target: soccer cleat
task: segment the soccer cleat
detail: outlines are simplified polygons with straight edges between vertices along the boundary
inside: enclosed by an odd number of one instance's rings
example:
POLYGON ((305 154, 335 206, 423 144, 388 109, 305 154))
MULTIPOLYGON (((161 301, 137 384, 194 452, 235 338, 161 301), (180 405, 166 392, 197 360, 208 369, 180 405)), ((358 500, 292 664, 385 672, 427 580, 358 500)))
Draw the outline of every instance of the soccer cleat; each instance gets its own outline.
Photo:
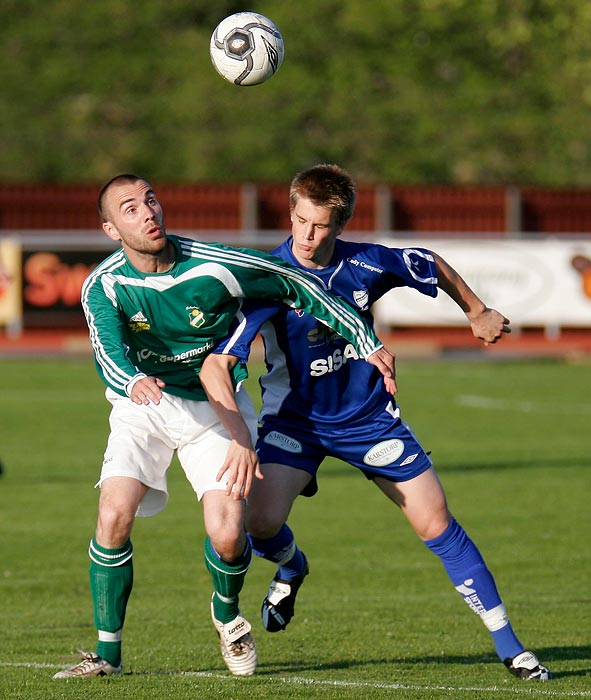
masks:
POLYGON ((277 575, 271 582, 267 595, 262 603, 261 614, 263 627, 270 632, 277 632, 286 628, 294 615, 294 609, 297 593, 309 571, 308 561, 304 555, 305 569, 303 573, 288 581, 280 579, 277 575))
POLYGON ((536 680, 543 681, 552 679, 552 675, 548 668, 542 665, 534 654, 528 651, 524 651, 516 656, 512 659, 505 659, 504 663, 510 673, 521 679, 528 680, 536 680))
POLYGON ((117 668, 93 652, 86 652, 78 650, 82 657, 82 661, 70 668, 57 673, 52 677, 56 679, 83 678, 88 678, 100 676, 105 676, 118 675, 122 674, 122 666, 121 661, 117 668))
POLYGON ((250 633, 251 627, 249 622, 239 615, 229 623, 221 623, 215 618, 212 603, 211 610, 211 616, 219 638, 222 656, 225 663, 231 673, 237 676, 248 676, 254 674, 257 666, 257 654, 254 639, 250 633))

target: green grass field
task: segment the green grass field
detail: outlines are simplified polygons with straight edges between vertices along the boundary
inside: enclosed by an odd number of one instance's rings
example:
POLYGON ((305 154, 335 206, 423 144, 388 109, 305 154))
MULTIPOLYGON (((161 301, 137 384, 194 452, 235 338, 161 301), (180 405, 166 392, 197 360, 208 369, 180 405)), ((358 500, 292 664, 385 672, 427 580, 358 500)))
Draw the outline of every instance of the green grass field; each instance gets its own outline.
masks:
MULTIPOLYGON (((297 502, 290 521, 311 563, 311 573, 300 593, 296 617, 286 632, 270 635, 259 625, 259 606, 274 570, 266 561, 254 560, 241 598, 243 613, 252 621, 259 653, 259 670, 253 678, 235 679, 225 671, 209 616, 210 582, 202 561, 203 529, 200 509, 176 461, 170 471, 170 504, 159 517, 138 520, 134 530, 135 580, 124 636, 124 676, 85 681, 52 681, 53 672, 73 662, 76 648, 94 649, 95 637, 87 578, 87 546, 95 525, 97 494, 94 488, 107 434, 108 405, 90 359, 3 360, 0 411, 0 457, 6 469, 0 480, 0 697, 21 700, 49 700, 65 698, 153 699, 320 700, 367 697, 404 699, 554 697, 591 697, 590 431, 591 419, 591 364, 550 361, 398 362, 399 398, 403 413, 432 457, 445 486, 452 511, 478 544, 496 578, 518 636, 552 668, 556 679, 546 684, 529 684, 512 678, 497 660, 488 633, 451 586, 438 560, 418 541, 401 515, 368 481, 342 462, 326 461, 320 473, 320 494, 297 502)), ((259 396, 253 381, 250 395, 259 396)))

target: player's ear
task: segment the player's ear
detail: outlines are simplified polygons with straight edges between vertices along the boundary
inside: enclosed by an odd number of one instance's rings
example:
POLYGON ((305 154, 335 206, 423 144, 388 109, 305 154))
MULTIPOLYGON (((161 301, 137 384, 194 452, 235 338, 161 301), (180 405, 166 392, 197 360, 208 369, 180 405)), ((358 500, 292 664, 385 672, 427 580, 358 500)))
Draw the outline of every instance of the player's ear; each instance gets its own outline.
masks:
POLYGON ((102 223, 102 227, 106 235, 110 238, 117 241, 122 240, 117 230, 109 221, 102 223))

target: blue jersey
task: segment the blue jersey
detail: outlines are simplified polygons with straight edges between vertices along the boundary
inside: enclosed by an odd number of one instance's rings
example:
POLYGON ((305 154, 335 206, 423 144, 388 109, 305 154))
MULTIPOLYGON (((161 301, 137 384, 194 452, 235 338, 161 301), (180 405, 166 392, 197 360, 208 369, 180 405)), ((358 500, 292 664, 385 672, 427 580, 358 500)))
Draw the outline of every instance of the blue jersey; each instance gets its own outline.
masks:
MULTIPOLYGON (((261 414, 261 421, 274 416, 284 424, 297 423, 302 429, 305 423, 314 431, 332 427, 362 425, 382 413, 392 400, 385 388, 382 376, 378 370, 360 357, 353 345, 309 315, 298 310, 280 305, 263 306, 259 303, 246 302, 236 320, 234 331, 215 351, 235 355, 244 361, 248 358, 251 344, 260 330, 265 346, 265 359, 268 372, 261 379, 263 404, 261 414)), ((333 258, 327 267, 313 271, 300 265, 292 253, 290 238, 274 251, 275 255, 311 273, 325 288, 345 300, 373 324, 371 306, 389 290, 399 287, 411 287, 430 297, 437 296, 437 275, 435 263, 431 252, 420 248, 397 249, 369 243, 358 243, 337 239, 333 258)))

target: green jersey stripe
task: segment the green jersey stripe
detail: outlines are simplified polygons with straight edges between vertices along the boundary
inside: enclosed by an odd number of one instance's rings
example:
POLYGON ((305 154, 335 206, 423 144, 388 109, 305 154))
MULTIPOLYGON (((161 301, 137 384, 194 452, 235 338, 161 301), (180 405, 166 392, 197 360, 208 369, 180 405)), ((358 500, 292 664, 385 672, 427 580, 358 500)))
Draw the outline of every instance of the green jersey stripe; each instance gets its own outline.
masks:
MULTIPOLYGON (((209 259, 218 259, 230 264, 249 268, 275 272, 283 277, 296 282, 325 306, 327 306, 337 319, 342 324, 357 336, 357 341, 361 355, 365 358, 381 346, 372 341, 365 331, 364 322, 344 304, 339 304, 335 298, 326 293, 319 287, 318 280, 310 277, 304 272, 298 270, 275 258, 262 258, 240 249, 223 249, 197 242, 182 245, 183 251, 209 259)), ((295 306, 291 300, 288 305, 295 306)))
MULTIPOLYGON (((109 377, 107 382, 125 393, 125 388, 138 371, 135 366, 133 374, 127 373, 115 362, 111 358, 102 343, 96 320, 88 301, 89 293, 95 283, 102 286, 103 276, 107 275, 127 264, 126 257, 121 249, 98 265, 89 276, 82 286, 81 301, 89 329, 90 341, 94 349, 95 359, 105 377, 109 377)), ((117 300, 111 297, 111 302, 115 305, 117 300)))

